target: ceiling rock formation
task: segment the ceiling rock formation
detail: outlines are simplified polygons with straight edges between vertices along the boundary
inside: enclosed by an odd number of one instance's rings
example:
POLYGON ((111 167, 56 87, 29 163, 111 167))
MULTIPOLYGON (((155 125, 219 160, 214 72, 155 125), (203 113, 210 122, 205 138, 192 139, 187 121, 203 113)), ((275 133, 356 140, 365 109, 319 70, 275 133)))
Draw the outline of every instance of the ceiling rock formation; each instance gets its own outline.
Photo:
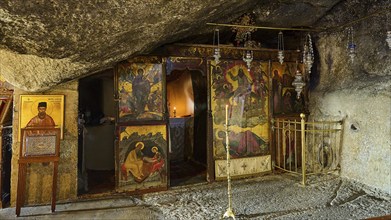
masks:
MULTIPOLYGON (((337 0, 323 0, 315 1, 305 0, 257 1, 245 0, 223 1, 198 0, 190 1, 168 0, 127 1, 123 0, 95 1, 90 0, 82 1, 52 0, 48 1, 40 0, 25 1, 21 0, 5 0, 0 2, 0 74, 12 84, 22 89, 30 91, 38 91, 47 89, 62 82, 84 76, 111 67, 117 62, 138 54, 147 53, 160 46, 212 32, 214 27, 206 25, 207 22, 226 23, 231 23, 245 13, 253 13, 257 25, 285 27, 312 27, 345 1, 337 0)), ((325 21, 321 24, 327 25, 325 21)))

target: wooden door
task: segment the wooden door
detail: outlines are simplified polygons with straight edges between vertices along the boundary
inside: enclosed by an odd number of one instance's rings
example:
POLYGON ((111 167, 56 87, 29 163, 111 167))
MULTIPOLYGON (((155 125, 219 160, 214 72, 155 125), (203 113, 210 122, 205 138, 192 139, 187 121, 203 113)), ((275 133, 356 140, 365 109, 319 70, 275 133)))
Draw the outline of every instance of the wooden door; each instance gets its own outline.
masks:
POLYGON ((168 167, 167 132, 167 110, 165 104, 166 92, 164 66, 161 58, 157 57, 137 57, 137 58, 123 62, 117 65, 116 70, 116 92, 117 108, 116 129, 117 133, 116 142, 116 185, 117 191, 154 191, 168 188, 168 167))

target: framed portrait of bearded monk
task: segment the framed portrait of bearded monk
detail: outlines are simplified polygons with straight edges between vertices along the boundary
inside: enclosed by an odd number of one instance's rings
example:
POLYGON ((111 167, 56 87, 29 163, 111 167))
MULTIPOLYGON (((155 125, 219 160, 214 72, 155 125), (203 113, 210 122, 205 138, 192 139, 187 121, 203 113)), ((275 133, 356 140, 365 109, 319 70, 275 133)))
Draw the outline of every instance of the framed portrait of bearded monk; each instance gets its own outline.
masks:
POLYGON ((42 132, 48 128, 60 128, 60 138, 63 139, 64 113, 64 95, 20 95, 19 124, 19 141, 21 136, 21 128, 34 128, 38 129, 43 127, 42 132))

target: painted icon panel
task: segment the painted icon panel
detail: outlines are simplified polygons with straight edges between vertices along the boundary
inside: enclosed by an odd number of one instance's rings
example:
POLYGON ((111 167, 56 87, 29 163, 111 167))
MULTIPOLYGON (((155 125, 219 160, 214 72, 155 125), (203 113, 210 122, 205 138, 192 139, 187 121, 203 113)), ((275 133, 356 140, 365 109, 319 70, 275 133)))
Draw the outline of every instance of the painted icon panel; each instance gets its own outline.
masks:
POLYGON ((305 87, 299 99, 297 97, 297 93, 292 85, 295 78, 296 71, 302 69, 302 64, 298 64, 291 62, 285 62, 281 64, 277 62, 272 62, 272 85, 273 115, 297 115, 304 112, 307 112, 305 103, 308 98, 308 93, 305 87))
POLYGON ((209 63, 212 80, 212 103, 213 127, 214 135, 213 139, 214 147, 214 159, 223 159, 226 155, 226 135, 224 126, 226 118, 228 118, 229 128, 228 136, 229 140, 230 154, 232 158, 241 158, 269 154, 269 125, 268 121, 269 113, 269 106, 268 63, 262 63, 254 60, 249 71, 244 61, 223 61, 218 65, 214 65, 213 61, 209 63), (226 106, 228 106, 227 116, 226 114, 226 106))
POLYGON ((134 121, 161 120, 163 119, 163 100, 162 63, 131 63, 127 62, 118 65, 117 73, 118 79, 118 87, 119 107, 118 120, 121 124, 123 122, 134 121))
POLYGON ((117 165, 118 187, 120 190, 131 191, 138 190, 161 187, 167 187, 167 136, 166 125, 145 125, 143 126, 119 126, 119 137, 120 137, 117 154, 118 156, 117 165))
POLYGON ((48 127, 52 127, 61 128, 61 140, 63 137, 63 130, 64 108, 64 95, 21 95, 20 98, 19 133, 19 141, 21 136, 21 128, 41 127, 45 128, 48 127))

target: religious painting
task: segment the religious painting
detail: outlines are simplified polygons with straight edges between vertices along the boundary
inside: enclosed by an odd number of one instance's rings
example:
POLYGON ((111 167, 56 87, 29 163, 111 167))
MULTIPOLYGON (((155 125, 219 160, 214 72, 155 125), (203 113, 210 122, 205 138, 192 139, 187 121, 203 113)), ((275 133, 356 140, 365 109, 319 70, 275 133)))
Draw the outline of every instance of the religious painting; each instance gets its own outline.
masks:
POLYGON ((135 121, 163 120, 163 110, 164 112, 163 103, 163 71, 161 63, 132 63, 126 62, 118 65, 117 72, 117 90, 119 101, 118 108, 119 106, 118 119, 120 123, 124 122, 135 121))
POLYGON ((144 125, 142 126, 119 126, 119 142, 117 154, 117 165, 118 187, 122 190, 131 191, 143 189, 162 187, 167 187, 167 136, 166 125, 144 125))
POLYGON ((281 64, 277 62, 272 62, 272 85, 273 107, 273 115, 286 114, 291 115, 306 112, 305 108, 305 103, 307 99, 307 94, 306 89, 304 89, 298 100, 297 93, 292 85, 293 80, 294 81, 297 70, 302 70, 302 64, 297 65, 296 63, 290 62, 285 62, 281 64))
POLYGON ((21 128, 22 138, 21 152, 20 156, 23 157, 46 156, 59 156, 59 152, 60 136, 61 131, 60 128, 49 127, 45 128, 27 127, 27 128, 21 128))
POLYGON ((63 124, 64 114, 64 95, 20 95, 19 124, 19 137, 21 137, 20 134, 21 128, 61 128, 61 133, 60 137, 63 138, 63 130, 64 122, 63 124))
POLYGON ((264 63, 257 61, 251 62, 251 70, 247 66, 243 61, 222 61, 216 66, 213 60, 209 62, 210 70, 210 74, 212 78, 211 101, 213 120, 213 147, 215 159, 224 159, 226 156, 226 134, 229 138, 229 150, 232 158, 239 158, 263 155, 269 154, 269 125, 268 121, 269 113, 269 90, 268 63, 264 63), (229 128, 228 135, 225 130, 225 120, 228 120, 229 128))

